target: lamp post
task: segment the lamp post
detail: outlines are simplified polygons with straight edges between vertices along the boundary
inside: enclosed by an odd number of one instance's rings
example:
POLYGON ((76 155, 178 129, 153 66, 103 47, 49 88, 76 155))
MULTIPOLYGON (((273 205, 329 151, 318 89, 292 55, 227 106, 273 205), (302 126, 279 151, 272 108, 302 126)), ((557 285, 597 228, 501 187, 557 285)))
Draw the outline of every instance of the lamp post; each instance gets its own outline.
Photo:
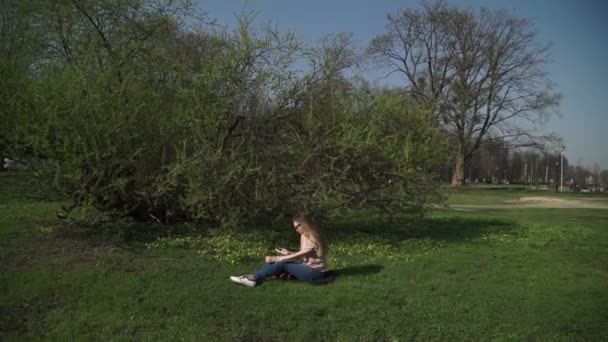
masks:
POLYGON ((563 192, 563 153, 565 149, 565 146, 562 146, 560 153, 561 157, 560 168, 561 166, 560 175, 560 192, 563 192))
POLYGON ((559 166, 559 161, 556 161, 555 164, 555 177, 553 179, 553 184, 555 187, 555 192, 558 193, 559 191, 559 185, 557 181, 557 172, 560 165, 559 166))

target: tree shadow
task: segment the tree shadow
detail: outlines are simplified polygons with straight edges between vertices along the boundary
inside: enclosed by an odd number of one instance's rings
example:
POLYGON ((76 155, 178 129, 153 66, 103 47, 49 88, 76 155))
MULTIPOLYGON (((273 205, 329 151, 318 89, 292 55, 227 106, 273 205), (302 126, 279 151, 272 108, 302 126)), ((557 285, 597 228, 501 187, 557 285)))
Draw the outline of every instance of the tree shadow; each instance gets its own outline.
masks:
MULTIPOLYGON (((356 214, 332 221, 323 223, 322 228, 326 235, 331 248, 332 243, 360 244, 370 242, 396 246, 405 241, 416 239, 428 239, 440 242, 455 243, 468 241, 486 234, 498 233, 505 234, 517 234, 520 227, 516 221, 505 218, 470 216, 443 213, 439 216, 406 220, 398 222, 388 221, 385 217, 362 214, 356 214)), ((92 227, 80 226, 66 227, 65 233, 66 237, 86 238, 96 243, 109 243, 136 253, 146 250, 146 243, 154 242, 162 237, 200 236, 205 234, 209 231, 210 227, 197 224, 185 224, 165 226, 159 224, 124 222, 115 222, 104 225, 92 227)), ((273 226, 257 229, 249 227, 244 233, 256 233, 268 240, 269 245, 279 246, 291 243, 295 249, 296 235, 291 228, 273 226)), ((346 270, 346 275, 356 272, 346 270)), ((363 270, 372 271, 367 265, 363 270)))
POLYGON ((320 285, 324 285, 333 283, 336 279, 338 277, 342 278, 352 276, 368 275, 378 273, 384 268, 384 266, 373 264, 369 264, 367 265, 362 265, 346 267, 334 269, 329 270, 325 272, 323 277, 313 280, 311 284, 320 285))
MULTIPOLYGON (((331 247, 332 242, 356 243, 367 240, 390 244, 395 244, 412 239, 428 239, 451 243, 467 241, 488 233, 500 233, 507 234, 516 232, 519 227, 515 221, 504 219, 476 217, 448 216, 444 217, 434 217, 401 222, 390 222, 381 218, 366 218, 356 217, 328 222, 322 227, 327 236, 331 247)), ((199 225, 180 225, 164 226, 157 224, 132 223, 128 224, 114 223, 100 229, 85 229, 91 238, 100 238, 118 243, 129 249, 139 249, 146 243, 156 241, 159 237, 168 236, 178 237, 204 234, 207 228, 199 225)), ((293 231, 282 227, 272 227, 253 231, 265 236, 275 245, 285 244, 289 241, 295 242, 293 231)))
POLYGON ((334 276, 340 277, 344 277, 375 274, 378 273, 384 269, 384 266, 375 264, 369 264, 367 265, 361 265, 345 267, 341 268, 333 269, 327 272, 328 273, 334 276))
POLYGON ((330 241, 335 240, 347 242, 363 238, 384 241, 388 243, 396 243, 410 239, 429 239, 447 242, 457 242, 466 241, 488 233, 514 233, 519 227, 515 221, 504 219, 491 218, 467 217, 436 217, 413 220, 408 222, 397 223, 375 218, 345 220, 337 222, 326 230, 330 241))

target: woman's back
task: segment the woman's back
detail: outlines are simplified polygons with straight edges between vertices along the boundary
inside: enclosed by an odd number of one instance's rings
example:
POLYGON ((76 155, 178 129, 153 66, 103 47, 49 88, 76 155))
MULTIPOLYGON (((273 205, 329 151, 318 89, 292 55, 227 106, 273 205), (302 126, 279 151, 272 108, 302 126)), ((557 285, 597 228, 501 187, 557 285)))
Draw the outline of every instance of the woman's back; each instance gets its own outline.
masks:
POLYGON ((324 271, 327 265, 327 260, 326 253, 319 255, 319 245, 312 241, 303 234, 302 233, 300 242, 301 250, 311 249, 315 252, 310 255, 303 258, 303 264, 312 268, 319 270, 324 271))

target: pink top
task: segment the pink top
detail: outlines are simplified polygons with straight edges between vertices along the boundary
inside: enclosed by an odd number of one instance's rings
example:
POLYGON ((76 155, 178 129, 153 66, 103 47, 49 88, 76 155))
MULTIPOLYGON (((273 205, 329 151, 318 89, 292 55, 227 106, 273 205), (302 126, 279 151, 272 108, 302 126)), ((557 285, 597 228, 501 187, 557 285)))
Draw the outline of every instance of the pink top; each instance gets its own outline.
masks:
MULTIPOLYGON (((327 259, 326 256, 318 257, 314 256, 309 256, 303 257, 303 264, 309 267, 322 271, 324 271, 327 263, 327 259)), ((302 233, 300 244, 300 250, 315 250, 315 254, 317 246, 302 233)))

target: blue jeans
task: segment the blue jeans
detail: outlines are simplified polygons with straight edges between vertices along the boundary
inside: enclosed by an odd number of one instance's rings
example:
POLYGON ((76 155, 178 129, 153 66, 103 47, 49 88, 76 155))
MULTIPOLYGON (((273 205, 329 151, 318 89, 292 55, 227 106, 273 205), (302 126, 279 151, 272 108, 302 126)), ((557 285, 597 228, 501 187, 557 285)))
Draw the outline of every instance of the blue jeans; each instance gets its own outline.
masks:
POLYGON ((254 277, 257 284, 261 284, 268 277, 286 272, 303 281, 311 282, 325 275, 322 271, 314 269, 305 265, 297 263, 291 263, 277 262, 275 263, 269 263, 264 265, 259 271, 255 273, 254 277))

